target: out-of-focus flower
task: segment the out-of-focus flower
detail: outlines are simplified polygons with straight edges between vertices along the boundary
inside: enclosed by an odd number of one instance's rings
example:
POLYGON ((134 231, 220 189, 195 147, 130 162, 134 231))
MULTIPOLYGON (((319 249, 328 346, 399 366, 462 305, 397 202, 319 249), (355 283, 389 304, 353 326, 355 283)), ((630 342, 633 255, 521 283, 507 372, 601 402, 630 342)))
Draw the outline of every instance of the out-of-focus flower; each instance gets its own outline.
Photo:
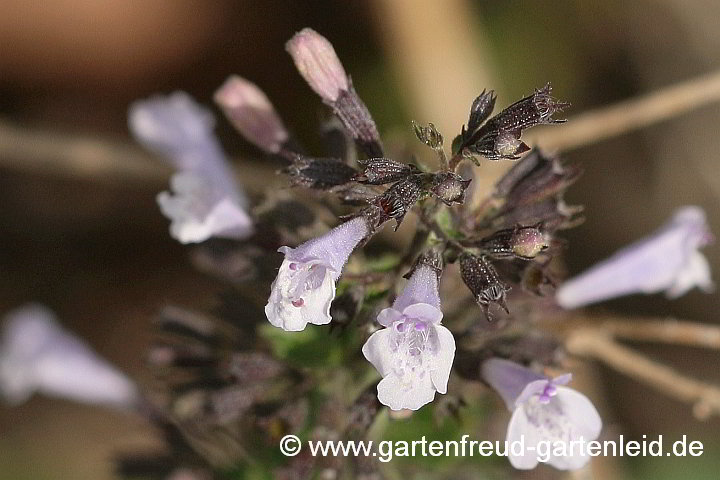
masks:
POLYGON ((215 92, 214 100, 221 108, 228 119, 243 137, 265 152, 274 154, 280 152, 283 146, 289 139, 289 135, 282 121, 264 92, 253 83, 241 77, 235 75, 228 78, 222 86, 215 92))
POLYGON ((85 343, 59 326, 53 313, 43 306, 31 304, 13 311, 6 315, 0 351, 0 393, 9 403, 20 404, 36 392, 89 404, 101 404, 124 408, 134 407, 139 399, 136 385, 122 373, 99 356, 85 343))
MULTIPOLYGON (((579 440, 590 442, 598 437, 602 428, 602 422, 597 411, 589 399, 582 394, 565 386, 572 379, 570 374, 563 375, 554 379, 550 379, 511 361, 493 358, 482 364, 482 376, 502 397, 512 414, 508 427, 506 438, 507 443, 524 441, 525 451, 520 453, 508 450, 510 463, 517 469, 532 469, 537 467, 540 442, 554 446, 564 443, 568 446, 579 440)), ((554 455, 554 448, 548 448, 548 456, 547 463, 558 469, 565 470, 574 470, 582 467, 591 459, 579 448, 564 448, 566 455, 554 455)))
POLYGON ((405 288, 390 308, 383 309, 376 319, 384 328, 372 334, 362 348, 363 353, 383 377, 377 388, 379 401, 393 410, 409 409, 416 410, 433 400, 436 392, 446 393, 449 376, 455 353, 455 343, 452 333, 440 323, 442 319, 438 289, 438 272, 431 265, 420 263, 414 270, 405 288))
POLYGON ((556 298, 559 305, 567 309, 576 308, 613 298, 634 293, 642 293, 649 294, 664 291, 669 298, 677 298, 696 286, 708 292, 713 288, 708 262, 699 250, 713 239, 707 224, 704 211, 700 207, 690 206, 679 209, 668 223, 649 236, 617 252, 612 256, 581 274, 565 282, 557 291, 556 298))
POLYGON ((287 331, 299 331, 304 329, 308 323, 319 325, 331 322, 330 305, 335 296, 335 283, 340 276, 344 265, 355 247, 371 233, 366 217, 360 216, 341 224, 320 237, 310 240, 295 248, 284 246, 278 250, 286 255, 277 276, 271 287, 271 293, 264 311, 271 324, 287 331))
POLYGON ((225 155, 213 132, 214 120, 211 113, 196 103, 190 96, 183 92, 177 92, 166 97, 158 96, 132 104, 129 113, 129 126, 138 141, 151 150, 167 158, 178 171, 171 179, 171 189, 173 193, 163 192, 158 195, 158 203, 163 214, 171 220, 170 234, 182 243, 195 243, 204 241, 211 237, 245 239, 253 233, 252 221, 247 213, 248 201, 234 180, 225 155))
POLYGON ((336 102, 342 91, 349 91, 349 81, 346 73, 332 45, 326 38, 308 27, 295 34, 286 44, 286 48, 294 60, 297 69, 311 88, 324 100, 330 102, 336 102))

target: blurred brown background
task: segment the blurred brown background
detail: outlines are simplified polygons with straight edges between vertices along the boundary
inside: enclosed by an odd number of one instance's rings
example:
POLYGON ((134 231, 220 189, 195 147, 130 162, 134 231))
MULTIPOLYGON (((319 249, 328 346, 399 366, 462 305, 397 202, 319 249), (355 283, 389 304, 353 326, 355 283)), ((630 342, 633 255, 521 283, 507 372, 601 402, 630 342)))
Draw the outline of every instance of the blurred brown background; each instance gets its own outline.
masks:
MULTIPOLYGON (((93 152, 82 157, 91 164, 81 173, 60 163, 44 168, 42 138, 77 137, 129 143, 126 121, 127 105, 137 98, 182 88, 209 105, 214 90, 232 72, 253 80, 265 90, 292 129, 307 143, 317 142, 314 119, 320 119, 323 107, 301 80, 284 49, 284 42, 296 31, 308 25, 330 38, 386 138, 410 138, 409 119, 435 122, 448 139, 458 132, 473 98, 484 88, 496 88, 500 108, 552 80, 557 97, 572 101, 570 116, 720 68, 720 3, 715 0, 592 1, 511 1, 429 0, 317 1, 165 0, 143 1, 57 0, 53 2, 0 0, 0 305, 2 312, 29 300, 44 302, 106 357, 143 382, 148 380, 141 359, 148 341, 150 319, 166 301, 199 308, 212 306, 219 284, 190 268, 186 249, 170 239, 154 199, 164 182, 92 169, 93 152), (17 131, 31 134, 20 143, 17 131)), ((718 166, 720 108, 716 103, 643 130, 567 152, 566 159, 581 162, 587 173, 569 192, 569 201, 586 205, 587 222, 566 235, 572 245, 566 258, 570 272, 577 272, 662 223, 679 204, 698 204, 705 208, 716 233, 720 232, 720 170, 718 166)), ((112 479, 110 457, 115 452, 156 445, 152 432, 139 418, 37 397, 19 408, 0 407, 0 479, 112 479)), ((602 369, 606 423, 617 430, 640 434, 679 432, 711 442, 720 422, 696 423, 688 408, 602 369)), ((693 292, 673 303, 660 296, 626 298, 605 305, 618 312, 717 322, 718 296, 693 292)), ((647 351, 700 378, 720 382, 717 353, 668 348, 647 351)), ((228 151, 247 160, 237 167, 271 172, 275 168, 220 121, 218 131, 228 151)), ((673 466, 665 462, 637 462, 626 473, 639 478, 671 478, 673 466)), ((482 181, 486 187, 506 164, 483 165, 482 181)), ((720 253, 716 246, 705 250, 716 273, 720 270, 720 253)), ((720 459, 719 441, 697 464, 720 459)), ((699 468, 697 478, 713 471, 699 468)))

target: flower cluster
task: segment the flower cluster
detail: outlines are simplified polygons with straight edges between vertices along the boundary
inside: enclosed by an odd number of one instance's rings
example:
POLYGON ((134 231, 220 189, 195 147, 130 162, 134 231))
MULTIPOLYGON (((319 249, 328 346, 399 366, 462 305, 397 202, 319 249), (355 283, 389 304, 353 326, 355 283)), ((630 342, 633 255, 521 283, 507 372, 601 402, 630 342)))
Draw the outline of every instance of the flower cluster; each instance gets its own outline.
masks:
MULTIPOLYGON (((554 117, 570 104, 552 98, 550 83, 492 116, 497 98, 493 91, 482 91, 471 105, 469 116, 446 154, 443 136, 433 124, 412 126, 415 135, 440 161, 436 171, 385 149, 372 116, 358 94, 330 42, 312 29, 303 29, 285 45, 303 79, 336 117, 326 127, 356 148, 336 148, 330 156, 313 156, 301 148, 264 92, 248 80, 232 75, 215 93, 214 100, 237 131, 262 152, 281 162, 291 186, 308 189, 310 199, 292 200, 278 193, 267 193, 252 210, 212 132, 212 115, 181 92, 136 103, 130 110, 130 128, 141 143, 170 160, 178 171, 171 181, 172 192, 158 196, 161 211, 171 219, 171 235, 183 243, 198 243, 218 236, 238 243, 213 243, 202 258, 210 270, 228 272, 231 261, 242 265, 245 279, 255 280, 268 295, 261 327, 250 321, 251 309, 237 313, 233 341, 227 343, 212 323, 179 309, 163 312, 162 329, 183 331, 183 342, 155 345, 149 358, 155 369, 192 369, 190 386, 176 389, 176 402, 165 408, 181 427, 206 422, 205 437, 222 430, 234 439, 261 431, 274 441, 278 431, 300 431, 308 417, 306 396, 314 384, 311 373, 275 359, 266 338, 312 338, 314 325, 331 325, 357 350, 348 358, 369 362, 382 378, 345 403, 331 399, 323 406, 329 413, 310 434, 316 439, 331 434, 364 435, 383 404, 394 411, 420 409, 445 393, 435 411, 456 412, 463 404, 453 380, 481 382, 498 392, 512 413, 507 430, 507 440, 558 441, 598 438, 603 422, 588 397, 568 387, 570 374, 551 379, 538 373, 538 367, 562 368, 560 342, 534 328, 550 314, 633 293, 665 292, 673 298, 696 286, 708 291, 712 286, 708 263, 698 250, 712 239, 702 211, 696 207, 684 207, 664 228, 558 287, 556 254, 566 245, 558 234, 581 221, 582 207, 565 204, 564 193, 582 171, 526 144, 520 137, 531 126, 565 122, 554 117), (460 166, 466 159, 478 164, 482 159, 515 161, 480 202, 464 202, 471 183, 460 166), (410 214, 416 214, 417 226, 408 248, 378 258, 371 247, 352 255, 374 237, 389 222, 397 229, 410 214), (352 419, 341 426, 327 427, 333 414, 352 419), (284 255, 268 262, 275 250, 284 255), (333 223, 327 212, 342 220, 333 223), (340 404, 351 404, 349 413, 340 404)), ((281 478, 306 477, 319 460, 300 455, 276 474, 281 478)), ((549 458, 549 464, 563 470, 582 468, 587 456, 549 458)), ((509 462, 519 470, 537 466, 537 456, 512 455, 509 462)), ((318 356, 339 344, 324 338, 312 347, 318 356)), ((237 461, 248 446, 240 440, 228 455, 237 461)), ((330 472, 340 469, 333 463, 321 466, 330 472)), ((355 472, 373 468, 354 464, 355 472)))

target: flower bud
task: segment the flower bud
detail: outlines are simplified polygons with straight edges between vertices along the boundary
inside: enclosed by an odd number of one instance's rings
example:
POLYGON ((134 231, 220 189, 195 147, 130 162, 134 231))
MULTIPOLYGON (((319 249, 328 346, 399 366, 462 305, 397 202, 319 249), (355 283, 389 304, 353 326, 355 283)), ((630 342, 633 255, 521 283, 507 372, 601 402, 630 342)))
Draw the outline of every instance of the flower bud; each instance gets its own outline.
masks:
POLYGON ((254 84, 239 76, 231 76, 225 82, 215 93, 214 100, 223 111, 225 115, 242 136, 262 150, 268 153, 278 153, 289 137, 288 133, 276 111, 264 92, 254 84))
POLYGON ((299 72, 314 91, 326 102, 335 102, 343 91, 349 91, 349 81, 344 69, 332 45, 326 38, 309 28, 306 28, 294 35, 292 39, 287 42, 286 48, 292 57, 299 72))

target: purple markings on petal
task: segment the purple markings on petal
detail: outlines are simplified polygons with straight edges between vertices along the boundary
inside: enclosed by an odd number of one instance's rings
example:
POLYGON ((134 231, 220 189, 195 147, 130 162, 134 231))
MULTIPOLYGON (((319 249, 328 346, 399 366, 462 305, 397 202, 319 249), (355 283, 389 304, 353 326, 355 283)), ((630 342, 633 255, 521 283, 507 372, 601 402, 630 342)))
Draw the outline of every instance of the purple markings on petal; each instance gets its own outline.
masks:
POLYGON ((609 258, 594 266, 585 272, 565 282, 557 291, 556 298, 559 305, 567 309, 576 308, 621 296, 637 293, 655 293, 663 291, 671 298, 679 296, 696 286, 707 292, 713 288, 709 266, 706 259, 699 251, 711 237, 703 210, 697 207, 685 207, 677 211, 669 222, 653 234, 619 251, 609 258))

